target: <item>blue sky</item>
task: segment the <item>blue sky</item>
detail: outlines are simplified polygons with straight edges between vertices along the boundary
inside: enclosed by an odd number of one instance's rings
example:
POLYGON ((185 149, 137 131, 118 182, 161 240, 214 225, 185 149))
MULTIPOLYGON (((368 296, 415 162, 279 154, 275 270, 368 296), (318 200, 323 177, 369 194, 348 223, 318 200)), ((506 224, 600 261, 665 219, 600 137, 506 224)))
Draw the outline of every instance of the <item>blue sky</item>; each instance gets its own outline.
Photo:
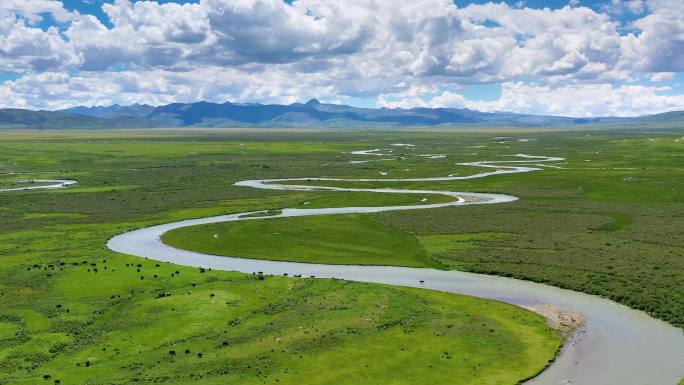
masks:
POLYGON ((684 2, 680 0, 535 0, 502 2, 447 0, 396 0, 384 3, 365 0, 298 0, 294 1, 268 0, 135 1, 131 0, 4 0, 0 4, 0 95, 0 107, 59 109, 73 106, 144 103, 156 105, 197 100, 272 103, 302 102, 311 98, 366 107, 447 107, 575 116, 636 115, 684 109, 684 2))

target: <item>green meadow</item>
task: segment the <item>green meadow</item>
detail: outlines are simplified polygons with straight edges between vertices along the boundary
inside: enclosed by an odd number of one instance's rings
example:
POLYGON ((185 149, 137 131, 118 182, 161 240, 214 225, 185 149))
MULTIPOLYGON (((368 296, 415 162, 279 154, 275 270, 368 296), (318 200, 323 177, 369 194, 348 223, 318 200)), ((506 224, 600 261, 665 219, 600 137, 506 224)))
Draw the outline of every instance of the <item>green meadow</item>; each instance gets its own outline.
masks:
POLYGON ((163 235, 162 240, 169 245, 216 255, 226 255, 277 260, 287 260, 333 264, 356 264, 399 265, 417 267, 431 266, 418 240, 404 232, 361 214, 291 218, 279 218, 267 220, 257 220, 216 225, 207 225, 175 230, 163 235))
MULTIPOLYGON (((684 142, 681 131, 652 133, 507 131, 501 132, 363 132, 244 130, 207 132, 6 132, 0 138, 0 174, 40 172, 41 177, 77 179, 79 183, 64 190, 0 193, 0 383, 123 384, 139 383, 248 384, 386 384, 445 383, 474 384, 514 384, 541 371, 554 356, 561 342, 540 316, 499 302, 430 291, 330 280, 265 277, 218 271, 206 271, 117 254, 104 247, 107 239, 124 231, 160 223, 221 214, 289 208, 423 204, 449 201, 441 195, 262 190, 232 185, 238 180, 301 177, 388 178, 474 174, 482 170, 455 163, 507 159, 518 153, 566 157, 558 169, 461 181, 421 183, 323 183, 338 186, 419 188, 509 193, 521 200, 503 204, 322 217, 266 219, 179 229, 164 236, 174 246, 231 256, 327 263, 396 265, 453 269, 516 277, 606 296, 682 327, 684 323, 684 142), (392 150, 390 162, 374 156, 354 156, 348 152, 375 148, 392 150), (446 158, 431 159, 420 154, 447 154, 446 158), (413 143, 415 148, 395 147, 392 143, 413 143), (379 160, 353 165, 352 160, 379 160)), ((1 185, 15 184, 16 176, 0 175, 1 185)))
POLYGON ((356 178, 363 177, 378 178, 379 172, 387 173, 387 178, 426 176, 471 175, 484 170, 455 163, 479 160, 519 159, 510 156, 520 153, 566 157, 564 161, 538 172, 445 182, 342 182, 310 181, 312 185, 370 188, 395 188, 493 192, 516 195, 520 200, 508 204, 471 206, 324 218, 291 218, 249 223, 227 223, 175 230, 165 235, 165 241, 177 247, 224 255, 309 262, 418 266, 454 269, 526 279, 607 297, 680 326, 684 325, 684 231, 684 140, 679 132, 667 132, 642 134, 615 132, 580 132, 572 134, 552 133, 488 135, 434 133, 418 135, 407 141, 417 145, 413 148, 391 147, 392 139, 377 137, 365 148, 385 148, 406 159, 367 163, 336 170, 339 177, 356 178), (448 154, 445 159, 427 159, 416 154, 448 154), (294 243, 287 240, 302 237, 307 241, 294 243), (377 253, 377 249, 391 250, 387 254, 377 253), (271 248, 264 246, 269 242, 279 246, 271 248), (382 236, 377 236, 374 229, 381 229, 382 236))
MULTIPOLYGON (((506 304, 464 296, 422 290, 330 280, 254 276, 232 272, 206 271, 117 254, 104 247, 107 239, 126 230, 183 219, 247 211, 339 206, 424 204, 451 200, 441 195, 266 191, 233 186, 236 180, 353 173, 376 173, 348 162, 356 158, 346 153, 377 141, 352 134, 300 132, 245 131, 212 133, 112 132, 20 133, 4 132, 0 141, 0 171, 3 185, 14 185, 22 173, 40 172, 41 178, 71 178, 80 182, 64 190, 0 192, 0 384, 131 384, 135 383, 258 384, 452 383, 455 377, 463 384, 497 383, 514 384, 541 371, 556 354, 562 339, 540 316, 506 304)), ((378 220, 358 217, 347 224, 360 223, 384 242, 365 249, 369 256, 388 258, 382 245, 405 232, 378 220)), ((331 234, 321 246, 346 250, 344 240, 331 234)), ((416 259, 402 263, 424 264, 421 248, 412 242, 416 259)), ((345 255, 354 263, 354 251, 345 255)), ((270 220, 252 222, 270 225, 270 220)), ((325 221, 311 225, 326 227, 325 221)))

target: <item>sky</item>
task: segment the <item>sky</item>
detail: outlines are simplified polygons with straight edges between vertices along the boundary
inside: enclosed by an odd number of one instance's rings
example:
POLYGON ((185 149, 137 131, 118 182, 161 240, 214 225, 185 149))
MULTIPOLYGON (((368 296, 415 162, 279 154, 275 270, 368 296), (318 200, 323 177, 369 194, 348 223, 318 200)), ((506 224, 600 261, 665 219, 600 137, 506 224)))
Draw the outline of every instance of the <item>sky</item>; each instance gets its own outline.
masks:
POLYGON ((195 0, 138 1, 128 0, 0 0, 0 107, 54 110, 80 105, 93 106, 140 104, 161 105, 175 102, 294 103, 316 98, 323 102, 387 108, 440 107, 468 108, 477 110, 572 116, 632 116, 684 109, 684 0, 533 0, 496 2, 477 0, 195 0))

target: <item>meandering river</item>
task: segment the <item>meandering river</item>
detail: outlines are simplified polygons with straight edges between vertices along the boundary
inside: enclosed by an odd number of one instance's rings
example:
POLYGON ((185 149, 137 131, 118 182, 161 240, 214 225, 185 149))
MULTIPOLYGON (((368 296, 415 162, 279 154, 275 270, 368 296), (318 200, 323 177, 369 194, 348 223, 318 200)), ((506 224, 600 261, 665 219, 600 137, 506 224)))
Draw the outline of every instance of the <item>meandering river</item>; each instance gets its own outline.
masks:
MULTIPOLYGON (((298 275, 416 287, 488 298, 522 306, 548 304, 570 309, 584 315, 586 322, 579 335, 566 344, 557 360, 546 370, 527 384, 544 385, 574 384, 579 385, 676 385, 684 374, 684 335, 681 330, 641 312, 599 297, 521 280, 455 271, 442 271, 433 269, 380 266, 328 265, 248 259, 209 255, 170 247, 161 241, 161 236, 169 230, 202 224, 250 220, 268 220, 272 218, 409 210, 475 204, 491 204, 515 201, 516 197, 506 195, 435 190, 371 189, 303 185, 302 181, 348 182, 352 181, 393 182, 444 181, 487 177, 495 175, 540 171, 547 163, 563 161, 563 158, 516 154, 519 160, 470 162, 463 165, 488 168, 492 170, 471 175, 426 178, 378 179, 301 178, 240 181, 236 185, 262 189, 359 191, 382 193, 442 194, 453 197, 453 202, 434 204, 377 207, 353 207, 306 209, 285 209, 275 216, 247 216, 250 212, 188 220, 140 229, 113 237, 107 244, 112 251, 181 265, 253 273, 298 275)), ((355 155, 383 155, 377 150, 356 151, 355 155)))

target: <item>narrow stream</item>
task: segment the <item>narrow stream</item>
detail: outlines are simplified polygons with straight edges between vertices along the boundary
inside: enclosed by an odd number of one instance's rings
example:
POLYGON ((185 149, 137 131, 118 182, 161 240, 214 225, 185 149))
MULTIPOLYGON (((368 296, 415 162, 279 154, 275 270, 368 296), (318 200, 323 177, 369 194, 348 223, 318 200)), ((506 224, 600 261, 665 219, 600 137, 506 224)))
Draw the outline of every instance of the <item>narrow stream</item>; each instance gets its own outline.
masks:
POLYGON ((20 180, 16 182, 21 183, 29 184, 26 186, 11 188, 0 189, 0 192, 25 191, 26 190, 53 189, 59 189, 68 187, 70 185, 78 183, 74 180, 66 180, 44 179, 31 179, 29 180, 20 180), (40 184, 38 185, 30 185, 32 184, 40 184))

